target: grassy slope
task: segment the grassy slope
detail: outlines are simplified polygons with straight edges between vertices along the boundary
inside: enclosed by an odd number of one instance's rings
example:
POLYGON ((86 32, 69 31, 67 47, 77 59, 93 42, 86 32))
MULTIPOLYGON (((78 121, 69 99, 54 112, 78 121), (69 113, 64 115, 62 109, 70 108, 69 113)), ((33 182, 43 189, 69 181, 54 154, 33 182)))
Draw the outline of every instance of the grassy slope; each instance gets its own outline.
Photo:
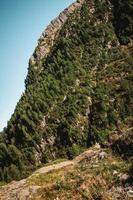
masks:
POLYGON ((29 199, 32 200, 55 200, 53 199, 65 200, 69 199, 76 200, 98 200, 96 199, 105 200, 110 200, 114 198, 118 198, 121 200, 127 200, 128 198, 127 194, 130 189, 130 183, 129 179, 123 181, 121 177, 123 174, 128 173, 130 168, 130 164, 122 160, 118 157, 114 157, 109 150, 105 149, 103 150, 107 153, 104 159, 98 159, 98 153, 92 156, 85 157, 78 165, 69 167, 65 167, 64 169, 56 170, 47 174, 35 176, 28 180, 28 184, 35 186, 40 186, 37 192, 29 199))
POLYGON ((33 200, 54 200, 56 199, 61 200, 65 200, 69 199, 74 200, 111 200, 115 199, 124 200, 128 200, 129 192, 132 188, 132 181, 131 162, 123 160, 119 157, 114 156, 110 150, 106 148, 102 148, 97 144, 90 148, 83 153, 78 156, 72 161, 65 161, 57 160, 41 168, 35 172, 28 178, 17 182, 13 181, 7 185, 0 187, 0 199, 3 200, 7 199, 12 200, 22 199, 33 200))
POLYGON ((126 126, 128 119, 132 122, 133 106, 132 101, 133 89, 132 85, 133 51, 132 45, 123 46, 119 45, 112 22, 113 17, 109 1, 101 1, 95 0, 94 4, 90 1, 86 0, 81 10, 73 14, 70 18, 64 25, 52 50, 46 60, 40 61, 40 66, 29 67, 29 71, 27 79, 28 84, 25 92, 20 100, 4 134, 0 141, 0 179, 8 181, 15 179, 19 179, 27 175, 27 172, 36 168, 40 162, 45 163, 57 158, 72 157, 84 150, 88 146, 96 142, 104 143, 106 141, 111 141, 113 135, 121 132, 121 126, 126 126), (41 127, 42 120, 45 116, 45 126, 41 127), (40 67, 45 70, 40 72, 40 67))

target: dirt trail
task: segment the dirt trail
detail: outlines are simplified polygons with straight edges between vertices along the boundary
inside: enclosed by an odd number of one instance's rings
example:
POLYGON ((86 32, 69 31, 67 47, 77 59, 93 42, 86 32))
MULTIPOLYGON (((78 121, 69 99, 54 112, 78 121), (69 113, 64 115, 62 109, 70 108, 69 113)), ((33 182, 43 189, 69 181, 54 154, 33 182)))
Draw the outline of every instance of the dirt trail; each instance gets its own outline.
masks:
POLYGON ((91 149, 87 150, 75 158, 76 159, 64 161, 60 163, 51 165, 50 166, 46 166, 41 168, 37 170, 30 176, 26 179, 25 179, 18 181, 14 181, 4 186, 1 186, 0 189, 0 200, 26 200, 30 199, 31 195, 33 195, 40 186, 38 186, 28 185, 28 180, 34 176, 37 176, 41 174, 45 174, 51 171, 58 170, 67 166, 70 166, 78 164, 81 161, 87 157, 90 157, 98 153, 100 147, 98 146, 95 147, 96 151, 91 149))
POLYGON ((40 174, 44 174, 54 170, 57 170, 66 166, 73 165, 74 163, 73 159, 72 161, 67 160, 69 161, 64 161, 60 163, 51 165, 46 167, 43 167, 34 172, 31 176, 40 174))

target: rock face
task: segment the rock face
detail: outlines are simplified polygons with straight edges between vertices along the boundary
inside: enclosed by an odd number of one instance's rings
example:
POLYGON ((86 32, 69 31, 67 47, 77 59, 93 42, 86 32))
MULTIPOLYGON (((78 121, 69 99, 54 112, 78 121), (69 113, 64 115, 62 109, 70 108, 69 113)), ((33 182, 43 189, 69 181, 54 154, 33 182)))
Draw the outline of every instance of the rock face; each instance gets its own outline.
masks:
POLYGON ((62 12, 60 13, 58 17, 57 17, 53 20, 51 22, 46 29, 42 34, 39 40, 38 39, 38 44, 34 52, 29 61, 30 66, 31 65, 35 65, 37 64, 43 59, 47 56, 50 51, 50 50, 54 44, 55 39, 58 37, 58 34, 61 29, 63 25, 67 20, 70 15, 77 9, 81 8, 82 4, 83 4, 84 0, 79 0, 72 4, 62 12))

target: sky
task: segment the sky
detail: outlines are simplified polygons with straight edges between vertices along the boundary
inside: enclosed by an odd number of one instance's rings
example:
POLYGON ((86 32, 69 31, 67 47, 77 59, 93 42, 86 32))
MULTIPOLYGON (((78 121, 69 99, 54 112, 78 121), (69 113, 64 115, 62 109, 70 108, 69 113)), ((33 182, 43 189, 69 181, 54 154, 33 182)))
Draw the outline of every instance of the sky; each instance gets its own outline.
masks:
POLYGON ((26 77, 27 73, 28 63, 29 59, 33 52, 37 44, 37 40, 38 40, 41 34, 49 23, 53 19, 65 8, 69 5, 75 1, 73 0, 0 0, 0 132, 7 125, 7 121, 10 119, 11 115, 14 111, 16 104, 20 98, 24 90, 24 81, 26 77))

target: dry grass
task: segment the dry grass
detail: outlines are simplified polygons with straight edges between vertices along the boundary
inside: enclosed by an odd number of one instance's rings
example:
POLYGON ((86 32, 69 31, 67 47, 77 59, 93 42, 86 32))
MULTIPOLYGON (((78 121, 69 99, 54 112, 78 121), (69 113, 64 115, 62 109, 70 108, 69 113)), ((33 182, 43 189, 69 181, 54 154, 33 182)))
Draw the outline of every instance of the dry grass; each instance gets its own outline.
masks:
POLYGON ((76 200, 112 200, 114 195, 122 196, 118 199, 124 200, 128 200, 122 184, 119 179, 119 175, 128 171, 131 165, 117 157, 112 156, 108 151, 107 156, 104 160, 99 160, 97 163, 97 157, 93 156, 90 160, 85 159, 79 163, 76 167, 67 167, 58 171, 54 171, 47 174, 36 177, 33 177, 30 181, 31 185, 33 181, 33 183, 42 186, 37 192, 31 199, 32 200, 69 200, 67 199, 76 200), (122 188, 122 192, 117 194, 117 190, 114 189, 120 187, 122 188), (115 171, 118 174, 114 174, 115 171))

